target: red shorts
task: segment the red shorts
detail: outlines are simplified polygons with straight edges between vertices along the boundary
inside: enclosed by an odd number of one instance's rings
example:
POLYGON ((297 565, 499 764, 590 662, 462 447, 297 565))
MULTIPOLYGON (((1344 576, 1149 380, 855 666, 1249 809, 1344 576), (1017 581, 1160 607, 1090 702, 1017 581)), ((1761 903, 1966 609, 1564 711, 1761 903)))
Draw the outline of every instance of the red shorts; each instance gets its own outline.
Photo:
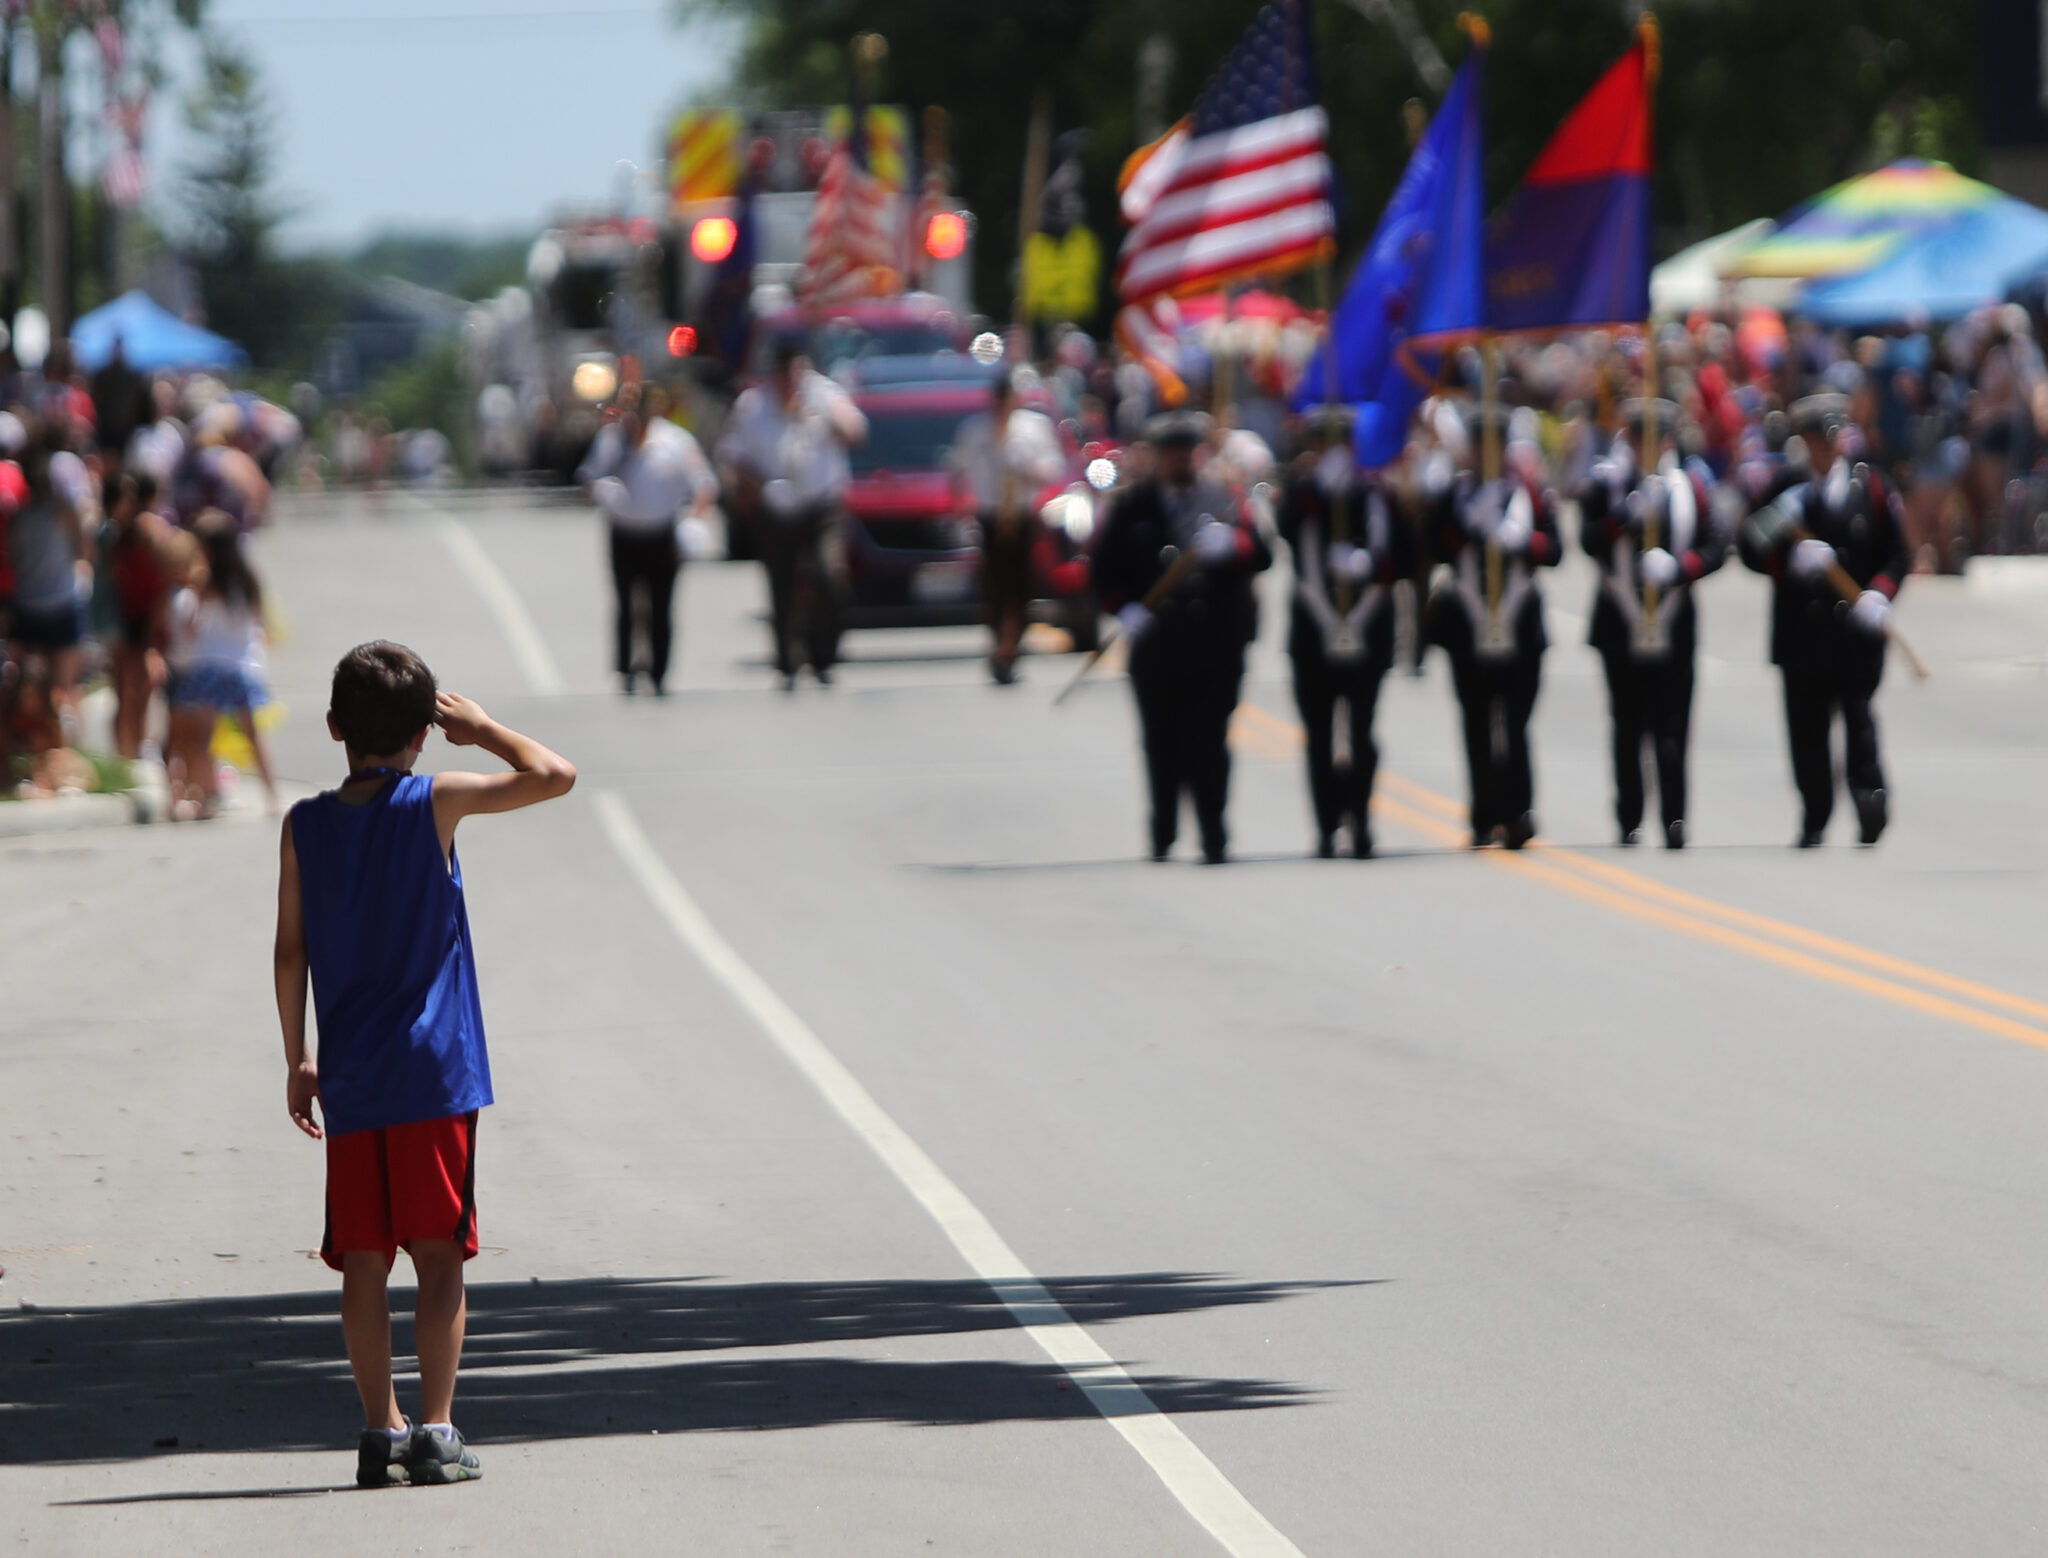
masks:
POLYGON ((478 1252, 474 1189, 476 1110, 463 1115, 327 1137, 326 1225, 320 1256, 334 1270, 341 1271, 345 1252, 381 1251, 388 1270, 400 1246, 409 1250, 415 1240, 452 1240, 462 1247, 465 1260, 478 1252))

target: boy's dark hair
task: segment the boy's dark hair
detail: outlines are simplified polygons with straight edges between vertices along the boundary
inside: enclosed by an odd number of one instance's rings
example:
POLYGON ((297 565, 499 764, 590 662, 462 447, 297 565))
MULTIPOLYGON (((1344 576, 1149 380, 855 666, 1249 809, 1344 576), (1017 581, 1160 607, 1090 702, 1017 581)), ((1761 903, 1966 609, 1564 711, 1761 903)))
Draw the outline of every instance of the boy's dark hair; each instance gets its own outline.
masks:
POLYGON ((348 652, 335 667, 329 709, 345 744, 360 755, 387 756, 403 750, 420 731, 434 721, 437 687, 433 674, 412 650, 382 639, 360 645, 348 652))

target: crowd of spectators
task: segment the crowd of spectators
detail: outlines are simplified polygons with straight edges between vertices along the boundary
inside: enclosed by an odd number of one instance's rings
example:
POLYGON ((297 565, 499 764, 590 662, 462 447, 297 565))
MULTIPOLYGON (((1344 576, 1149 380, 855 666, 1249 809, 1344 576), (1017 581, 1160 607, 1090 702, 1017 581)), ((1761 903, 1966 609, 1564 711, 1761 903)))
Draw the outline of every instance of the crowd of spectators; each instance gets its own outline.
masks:
POLYGON ((224 714, 238 723, 268 781, 267 753, 256 715, 266 702, 263 598, 242 539, 269 520, 273 476, 301 439, 292 414, 206 375, 142 375, 127 365, 117 344, 111 360, 87 376, 61 343, 32 371, 0 349, 0 756, 0 777, 14 796, 35 797, 99 787, 112 760, 162 767, 174 817, 210 816, 222 802, 222 775, 213 751, 216 721, 224 714), (86 689, 102 689, 112 708, 96 752, 87 752, 86 689))

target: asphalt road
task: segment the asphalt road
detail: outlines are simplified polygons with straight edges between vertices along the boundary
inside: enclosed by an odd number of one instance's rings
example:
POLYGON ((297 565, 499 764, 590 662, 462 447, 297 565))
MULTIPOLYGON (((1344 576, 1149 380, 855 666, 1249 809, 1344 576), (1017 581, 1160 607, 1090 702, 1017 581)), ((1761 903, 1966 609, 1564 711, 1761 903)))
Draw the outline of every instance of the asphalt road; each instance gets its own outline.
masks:
POLYGON ((480 1485, 359 1497, 347 1485, 358 1423, 319 1242, 321 1155, 288 1125, 268 974, 276 829, 257 818, 0 843, 0 1540, 27 1554, 294 1553, 1630 1554, 2022 1552, 2042 1548, 2048 1453, 2048 976, 2040 967, 2048 570, 1911 583, 1899 616, 1937 672, 1915 687, 1896 662, 1880 703, 1897 820, 1881 847, 1801 854, 1757 581, 1735 569, 1707 583, 1692 830, 1684 855, 1611 846, 1602 683, 1580 636, 1593 581, 1576 565, 1547 583, 1555 637, 1535 729, 1544 847, 1515 858, 1457 850, 1461 769, 1443 670, 1386 686, 1381 860, 1314 862, 1278 629, 1283 580, 1264 582, 1267 625, 1238 729, 1231 867, 1145 863, 1133 715, 1114 677, 1050 710, 1071 659, 1033 658, 1019 688, 988 686, 973 631, 855 634, 839 686, 776 691, 751 566, 689 568, 674 697, 623 702, 610 688, 598 530, 582 511, 472 498, 300 506, 257 545, 292 632, 276 654, 281 770, 305 790, 339 777, 319 715, 331 661, 366 636, 407 640, 455 687, 578 761, 577 793, 536 813, 467 823, 461 840, 500 1101, 483 1122, 470 1349, 457 1411, 487 1469, 480 1485))

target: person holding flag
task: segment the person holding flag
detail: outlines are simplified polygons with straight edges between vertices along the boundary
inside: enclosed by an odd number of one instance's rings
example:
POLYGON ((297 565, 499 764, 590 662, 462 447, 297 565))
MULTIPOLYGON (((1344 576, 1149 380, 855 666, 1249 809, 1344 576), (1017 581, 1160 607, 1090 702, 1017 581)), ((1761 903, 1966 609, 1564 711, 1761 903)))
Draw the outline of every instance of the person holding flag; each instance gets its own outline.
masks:
MULTIPOLYGON (((1131 226, 1118 261, 1119 340, 1140 353, 1166 401, 1176 404, 1186 393, 1169 361, 1173 299, 1316 264, 1335 247, 1326 116, 1315 98, 1310 0, 1273 0, 1262 8, 1182 121, 1126 162, 1119 203, 1131 226)), ((1181 793, 1191 792, 1207 862, 1226 859, 1227 737, 1258 615, 1251 577, 1271 564, 1271 553, 1244 503, 1197 472, 1197 451, 1210 437, 1206 418, 1184 411, 1153 421, 1146 434, 1156 453, 1156 474, 1120 494, 1095 545, 1095 582, 1128 643, 1150 792, 1152 856, 1164 860, 1176 837, 1181 793)))
POLYGON ((1623 426, 1606 457, 1595 463, 1578 495, 1581 546, 1602 571, 1591 616, 1589 642, 1601 656, 1607 681, 1612 722, 1616 812, 1621 844, 1636 845, 1645 810, 1643 745, 1652 747, 1665 844, 1675 850, 1686 843, 1687 757, 1698 629, 1691 585, 1723 564, 1732 544, 1732 525, 1714 501, 1711 474, 1699 458, 1681 460, 1677 447, 1679 409, 1674 403, 1637 400, 1622 406, 1623 426))
POLYGON ((1210 437, 1211 423, 1201 412, 1165 412, 1148 425, 1146 438, 1154 453, 1152 474, 1120 492, 1101 531, 1095 556, 1095 578, 1104 606, 1113 613, 1129 649, 1129 672, 1139 715, 1150 802, 1151 859, 1164 862, 1176 839, 1183 791, 1192 798, 1206 863, 1222 864, 1227 856, 1228 728, 1239 699, 1246 649, 1256 634, 1257 612, 1251 578, 1270 565, 1272 556, 1244 504, 1198 471, 1198 452, 1210 437))
POLYGON ((1377 471, 1357 471, 1351 450, 1356 412, 1337 404, 1316 409, 1306 417, 1304 467, 1288 486, 1277 516, 1277 529, 1291 550, 1295 580, 1288 644, 1295 698, 1303 722, 1318 857, 1333 857, 1339 830, 1349 825, 1351 853, 1362 860, 1373 853, 1369 806, 1378 759, 1372 726, 1380 684, 1394 658, 1395 614, 1390 586, 1411 571, 1410 527, 1399 511, 1399 496, 1377 471), (1348 725, 1349 762, 1337 761, 1336 727, 1340 704, 1348 725))
POLYGON ((1473 848, 1497 842, 1518 850, 1536 835, 1533 771, 1527 730, 1540 689, 1541 662, 1548 645, 1535 569, 1557 565, 1563 552, 1551 496, 1537 478, 1542 465, 1532 445, 1510 446, 1504 470, 1501 450, 1511 419, 1488 394, 1475 435, 1483 453, 1480 471, 1461 470, 1436 498, 1430 550, 1449 573, 1426 605, 1424 629, 1428 642, 1443 648, 1450 659, 1468 765, 1473 848))

